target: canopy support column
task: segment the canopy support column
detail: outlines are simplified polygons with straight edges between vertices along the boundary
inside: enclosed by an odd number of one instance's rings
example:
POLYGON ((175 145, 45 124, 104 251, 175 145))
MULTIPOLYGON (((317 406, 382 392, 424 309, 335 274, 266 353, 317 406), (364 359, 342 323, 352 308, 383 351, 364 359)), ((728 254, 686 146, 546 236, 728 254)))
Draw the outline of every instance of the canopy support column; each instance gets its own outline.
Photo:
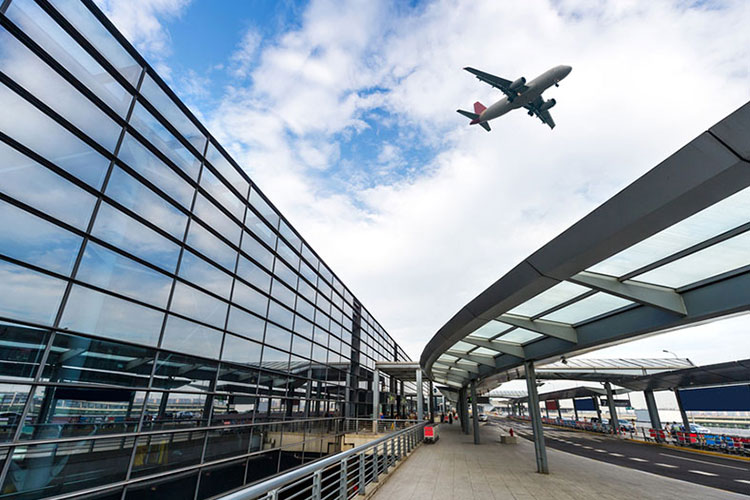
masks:
POLYGON ((535 370, 533 361, 526 361, 524 364, 527 385, 529 414, 531 418, 534 440, 537 468, 538 473, 549 474, 548 465, 541 418, 536 382, 535 370))
POLYGON ((472 379, 471 386, 471 398, 472 406, 473 424, 474 444, 476 445, 480 444, 479 427, 478 408, 477 404, 476 381, 472 379))
POLYGON ((373 434, 377 434, 378 430, 377 427, 380 414, 379 408, 380 404, 379 400, 380 392, 380 374, 379 370, 375 367, 373 374, 373 394, 372 398, 373 402, 372 425, 372 430, 373 434))
POLYGON ((605 388, 607 392, 608 403, 610 415, 610 422, 611 432, 616 435, 619 428, 619 422, 616 409, 612 387, 610 382, 605 382, 605 388))
POLYGON ((428 380, 428 409, 430 424, 434 423, 434 405, 433 384, 432 380, 428 380))
POLYGON ((678 406, 680 412, 683 425, 685 432, 690 432, 690 423, 686 412, 683 406, 680 393, 678 387, 673 389, 678 406))
POLYGON ((423 398, 424 396, 423 391, 422 372, 420 367, 416 371, 416 381, 417 411, 417 420, 421 422, 424 420, 423 409, 423 398))
POLYGON ((651 423, 652 428, 657 429, 657 430, 662 428, 658 412, 658 408, 655 399, 654 395, 653 390, 647 388, 644 392, 645 399, 651 423))

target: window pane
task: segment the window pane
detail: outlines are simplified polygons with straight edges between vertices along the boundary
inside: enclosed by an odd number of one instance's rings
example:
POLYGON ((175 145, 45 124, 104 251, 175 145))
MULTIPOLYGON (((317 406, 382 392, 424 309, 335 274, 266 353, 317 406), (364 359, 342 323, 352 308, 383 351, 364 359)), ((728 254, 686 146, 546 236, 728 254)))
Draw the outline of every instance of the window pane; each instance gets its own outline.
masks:
POLYGON ((33 106, 3 85, 0 85, 0 107, 3 111, 0 115, 0 130, 68 172, 97 189, 101 186, 109 161, 33 106))
POLYGON ((301 239, 297 235, 291 227, 285 222, 281 221, 279 230, 281 235, 288 241, 291 247, 297 251, 301 251, 300 250, 302 243, 301 239))
POLYGON ((524 316, 531 317, 543 312, 590 291, 587 287, 563 281, 512 309, 508 313, 524 316))
POLYGON ((90 242, 87 246, 76 277, 80 280, 120 294, 125 295, 161 308, 166 308, 169 292, 171 287, 172 279, 166 275, 155 271, 95 243, 90 242))
POLYGON ((199 154, 203 154, 206 139, 195 124, 188 118, 162 89, 157 84, 147 73, 141 85, 140 91, 164 118, 186 139, 190 142, 199 154))
POLYGON ((201 176, 200 184, 210 195, 231 213, 236 218, 240 221, 244 219, 245 203, 226 187, 226 185, 222 182, 208 169, 204 169, 201 176))
POLYGON ((230 312, 228 326, 228 330, 258 342, 262 342, 265 328, 265 320, 232 306, 230 312))
MULTIPOLYGON (((136 477, 163 472, 199 463, 205 437, 205 432, 197 432, 193 431, 176 433, 149 435, 138 437, 137 450, 133 467, 132 476, 136 477), (153 460, 148 457, 162 457, 162 460, 153 460)), ((165 423, 159 427, 171 427, 168 422, 183 423, 190 423, 189 419, 179 420, 171 416, 180 413, 186 414, 189 410, 178 410, 179 406, 175 405, 173 411, 169 411, 169 417, 159 417, 159 420, 165 423)), ((171 497, 176 490, 170 490, 165 498, 171 497)))
POLYGON ((0 326, 0 376, 21 381, 30 381, 34 379, 49 336, 49 331, 3 322, 0 326))
POLYGON ((284 241, 280 239, 277 244, 277 253, 291 268, 295 270, 299 268, 300 259, 297 255, 284 241))
POLYGON ((207 396, 203 393, 168 393, 152 392, 149 397, 145 414, 143 430, 147 431, 171 428, 188 428, 195 427, 205 424, 207 419, 206 402, 207 396))
POLYGON ((275 301, 271 300, 269 306, 268 319, 282 326, 291 330, 293 326, 293 320, 294 316, 293 312, 281 305, 275 301))
POLYGON ((60 326, 69 329, 86 333, 90 333, 109 338, 153 346, 157 344, 164 313, 148 308, 74 284, 64 312, 60 326))
POLYGON ((51 0, 53 5, 122 75, 135 87, 140 73, 140 67, 136 62, 111 34, 106 30, 86 7, 76 0, 51 0))
MULTIPOLYGON (((182 355, 165 352, 161 352, 158 359, 155 374, 154 387, 162 388, 198 390, 210 390, 214 382, 217 369, 217 363, 212 363, 205 360, 182 355)), ((179 319, 170 317, 169 322, 179 319)))
POLYGON ((292 288, 296 289, 297 285, 297 274, 290 268, 281 261, 277 259, 274 264, 274 274, 280 278, 292 288))
POLYGON ((229 299, 232 283, 232 277, 228 274, 186 250, 183 255, 180 266, 179 275, 189 281, 223 297, 229 299))
POLYGON ((228 361, 256 366, 260 363, 262 345, 243 338, 227 334, 225 340, 222 359, 228 361))
POLYGON ((291 290, 286 286, 279 281, 274 279, 271 295, 280 302, 284 304, 290 308, 290 309, 294 309, 296 296, 295 292, 291 290))
POLYGON ((266 292, 269 291, 271 284, 271 275, 267 273, 261 268, 244 257, 245 256, 240 255, 238 264, 237 275, 249 282, 256 287, 266 292))
POLYGON ((248 183, 223 154, 219 152, 217 148, 210 142, 209 145, 206 157, 211 164, 227 182, 237 190, 241 195, 246 196, 248 192, 248 183))
POLYGON ((266 329, 266 333, 264 343, 271 346, 286 350, 290 350, 291 338, 292 334, 288 331, 272 324, 268 322, 266 329))
POLYGON ((131 98, 121 85, 53 20, 40 8, 34 2, 12 2, 5 14, 38 44, 115 111, 120 116, 125 117, 131 98))
POLYGON ((204 254, 204 255, 231 272, 234 270, 236 260, 237 252, 208 231, 199 223, 193 220, 190 225, 187 241, 187 244, 204 254))
POLYGON ((235 284, 232 302, 245 308, 257 314, 262 317, 265 317, 267 313, 268 298, 259 292, 236 280, 235 284))
POLYGON ((0 175, 2 179, 0 186, 0 191, 80 229, 86 229, 96 201, 95 197, 72 183, 0 141, 0 175))
POLYGON ((0 281, 3 285, 3 292, 0 296, 0 315, 14 319, 45 324, 52 324, 57 313, 65 286, 65 282, 7 262, 0 261, 0 281))
POLYGON ((136 103, 130 122, 146 139, 171 160, 193 180, 197 179, 198 172, 200 165, 200 161, 152 115, 139 103, 136 103))
POLYGON ((258 212, 273 228, 277 228, 279 224, 280 218, 273 208, 265 201, 256 189, 252 189, 250 200, 252 206, 258 211, 258 212))
POLYGON ((175 288, 171 306, 171 311, 176 312, 214 326, 218 328, 224 328, 227 312, 228 304, 181 282, 177 282, 175 288))
POLYGON ((254 238, 246 234, 242 239, 241 247, 243 251, 268 270, 273 270, 274 255, 270 251, 254 238))
POLYGON ((122 212, 107 203, 102 203, 97 215, 92 234, 130 253, 170 272, 175 270, 179 253, 179 246, 122 212))
POLYGON ((185 208, 190 209, 194 192, 194 188, 190 185, 171 168, 164 164, 161 160, 130 134, 126 134, 118 152, 119 158, 171 197, 185 208))
POLYGON ((23 410, 31 389, 30 385, 4 384, 0 384, 0 394, 3 394, 0 398, 0 442, 13 441, 14 433, 21 419, 23 410))
POLYGON ((0 66, 8 76, 109 151, 113 151, 122 129, 104 113, 14 37, 0 27, 0 66))
POLYGON ((118 167, 114 167, 106 189, 106 194, 121 204, 169 233, 177 239, 183 239, 188 216, 164 199, 118 167))
POLYGON ((164 338, 162 344, 163 348, 183 353, 219 359, 222 337, 222 332, 218 330, 200 325, 174 316, 169 316, 164 334, 164 338))
POLYGON ((257 237, 271 248, 275 248, 277 236, 271 228, 257 215, 253 211, 248 210, 246 215, 245 226, 257 237))
POLYGON ((204 196, 199 194, 197 197, 194 212, 206 225, 217 231, 232 243, 238 246, 240 236, 241 228, 233 221, 217 208, 214 204, 207 200, 204 196))
POLYGON ((81 245, 81 238, 70 232, 12 205, 0 200, 0 225, 3 229, 0 233, 0 254, 33 264, 69 276, 81 245))
POLYGON ((574 324, 626 306, 634 303, 628 300, 601 292, 597 292, 592 296, 582 299, 543 317, 548 320, 574 324))

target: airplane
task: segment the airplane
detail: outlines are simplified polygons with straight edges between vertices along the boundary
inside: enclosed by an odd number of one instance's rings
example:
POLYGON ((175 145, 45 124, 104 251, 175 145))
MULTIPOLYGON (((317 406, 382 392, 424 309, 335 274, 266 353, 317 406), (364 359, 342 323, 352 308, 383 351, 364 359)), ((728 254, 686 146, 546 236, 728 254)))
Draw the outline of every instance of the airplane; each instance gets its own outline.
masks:
POLYGON ((506 96, 487 108, 479 102, 474 102, 474 113, 460 109, 456 111, 471 120, 470 125, 479 124, 487 131, 491 130, 488 122, 511 111, 522 107, 526 109, 530 117, 535 115, 552 129, 556 126, 548 110, 556 104, 555 98, 545 101, 542 97, 542 93, 553 85, 557 87, 560 81, 566 77, 572 70, 571 66, 559 65, 549 70, 527 83, 525 78, 521 77, 514 81, 507 80, 471 67, 462 68, 475 75, 478 79, 487 83, 493 87, 500 89, 506 96))

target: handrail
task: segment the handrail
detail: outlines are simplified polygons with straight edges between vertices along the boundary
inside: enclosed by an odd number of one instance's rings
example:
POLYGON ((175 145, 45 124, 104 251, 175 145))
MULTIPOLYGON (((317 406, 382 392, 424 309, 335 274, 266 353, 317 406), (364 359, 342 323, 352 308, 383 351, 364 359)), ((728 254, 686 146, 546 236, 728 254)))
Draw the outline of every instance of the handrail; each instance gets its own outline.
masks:
POLYGON ((221 500, 251 500, 283 487, 297 480, 310 476, 314 476, 325 468, 342 462, 350 457, 363 453, 403 434, 413 433, 417 430, 421 430, 430 422, 424 421, 392 433, 362 445, 319 460, 291 471, 221 497, 221 500))

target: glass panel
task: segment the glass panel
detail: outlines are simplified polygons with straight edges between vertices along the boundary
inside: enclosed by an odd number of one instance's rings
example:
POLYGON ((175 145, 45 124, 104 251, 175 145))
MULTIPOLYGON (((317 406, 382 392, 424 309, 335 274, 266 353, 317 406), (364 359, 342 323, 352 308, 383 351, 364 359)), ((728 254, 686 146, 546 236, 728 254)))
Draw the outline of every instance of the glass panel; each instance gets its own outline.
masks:
MULTIPOLYGON (((292 333, 268 322, 266 329, 264 344, 279 348, 287 351, 290 349, 292 333)), ((264 361, 267 361, 266 357, 264 355, 264 361)))
POLYGON ((246 337, 250 339, 262 342, 265 328, 265 320, 232 306, 230 310, 228 325, 228 330, 246 337))
POLYGON ((121 249, 164 269, 170 272, 174 272, 179 254, 179 247, 171 241, 105 202, 99 208, 92 234, 116 246, 121 249))
POLYGON ((308 338, 312 338, 313 328, 313 324, 298 315, 295 315, 294 326, 294 330, 295 332, 308 338))
POLYGON ((590 291, 589 288, 568 282, 563 281, 512 309, 507 313, 523 316, 531 317, 541 313, 572 299, 590 291))
POLYGON ((101 186, 109 161, 33 106, 3 85, 0 85, 0 107, 3 111, 0 115, 0 130, 68 172, 97 189, 101 186))
POLYGON ((54 6, 122 75, 135 87, 140 73, 140 67, 133 58, 101 24, 85 6, 76 0, 51 0, 54 6))
POLYGON ((272 348, 265 344, 263 351, 262 368, 270 370, 278 370, 283 371, 287 370, 288 366, 289 354, 272 348))
POLYGON ((0 141, 0 175, 2 179, 0 186, 0 191, 80 229, 86 229, 96 201, 95 197, 82 189, 3 143, 0 141))
POLYGON ((262 294, 238 281, 236 281, 235 284, 232 302, 241 306, 257 314, 262 317, 267 317, 268 298, 262 294))
POLYGON ((123 118, 126 114, 132 96, 107 72, 94 59, 39 7, 33 2, 12 2, 5 14, 8 17, 58 62, 123 118))
POLYGON ((190 225, 187 241, 187 244, 199 251, 212 260, 226 269, 231 272, 234 270, 238 252, 220 240, 208 231, 199 223, 193 220, 190 225))
POLYGON ((220 351, 222 338, 222 332, 218 330, 200 325, 196 323, 173 316, 169 316, 164 334, 164 338, 162 344, 163 348, 183 353, 209 357, 218 359, 220 351))
POLYGON ((287 240, 292 248, 299 252, 301 248, 302 242, 301 240, 290 226, 285 222, 281 220, 279 230, 281 235, 287 240))
POLYGON ((231 163, 214 145, 213 143, 209 143, 209 145, 206 157, 211 164, 228 183, 236 189, 241 195, 246 196, 248 192, 249 184, 231 163))
POLYGON ((600 292, 598 292, 593 295, 583 299, 543 317, 547 320, 573 324, 583 321, 620 308, 632 304, 634 302, 624 299, 600 292))
POLYGON ((523 344, 544 337, 544 335, 534 332, 520 328, 516 328, 498 338, 494 340, 523 344))
POLYGON ((505 324, 497 321, 490 321, 470 334, 472 336, 481 339, 490 339, 511 328, 510 325, 505 324))
POLYGON ((229 334, 226 337, 222 356, 222 360, 254 366, 258 366, 260 364, 262 344, 229 334))
POLYGON ((171 305, 171 311, 179 313, 219 328, 223 328, 225 323, 228 304, 181 282, 177 282, 175 286, 174 293, 171 305))
POLYGON ((257 237, 271 248, 275 248, 277 237, 273 230, 257 215, 253 211, 248 210, 246 215, 245 226, 257 237))
POLYGON ((294 316, 293 312, 283 306, 272 300, 271 299, 269 306, 268 319, 282 326, 291 330, 293 326, 293 320, 294 316))
POLYGON ((271 275, 267 273, 261 268, 244 257, 245 256, 240 255, 238 264, 237 275, 250 283, 259 289, 268 292, 271 285, 271 275))
POLYGON ((297 255, 283 240, 279 240, 277 246, 277 254, 286 261, 292 269, 298 269, 299 267, 300 259, 297 255))
POLYGON ((273 228, 277 228, 280 220, 279 216, 276 212, 263 198, 255 188, 251 191, 250 202, 251 204, 256 210, 273 228))
POLYGON ((198 171, 200 167, 200 160, 196 157, 153 116, 140 103, 136 103, 130 122, 135 128, 141 134, 163 154, 165 155, 189 176, 193 180, 197 179, 198 171))
MULTIPOLYGON (((212 363, 202 359, 165 352, 160 352, 155 371, 154 387, 178 390, 194 390, 208 391, 213 387, 217 369, 217 363, 212 363)), ((167 329, 172 321, 187 323, 177 318, 170 317, 167 329)), ((187 328, 193 328, 191 323, 187 328)))
POLYGON ((164 118, 186 139, 190 142, 199 154, 203 154, 206 139, 199 129, 188 117, 157 84, 150 75, 146 74, 141 86, 140 91, 164 118))
POLYGON ((295 335, 293 336, 292 349, 292 353, 307 358, 311 357, 311 347, 312 343, 310 341, 303 338, 295 335))
POLYGON ((217 231, 235 245, 239 245, 241 228, 202 195, 200 193, 197 197, 194 209, 194 213, 209 227, 217 231))
POLYGON ((241 247, 243 251, 268 270, 272 270, 274 258, 273 253, 252 237, 246 235, 242 239, 241 247))
POLYGON ((274 274, 280 278, 292 288, 296 290, 297 284, 297 274, 290 268, 281 261, 277 259, 274 265, 274 274))
POLYGON ((172 278, 153 270, 93 242, 89 242, 84 253, 76 278, 91 284, 150 304, 162 308, 166 308, 168 297, 172 282, 172 278))
POLYGON ((34 379, 49 336, 49 331, 32 328, 3 322, 0 326, 0 376, 21 381, 30 381, 34 379))
POLYGON ((106 337, 152 346, 157 344, 163 319, 163 313, 159 311, 148 308, 74 284, 59 327, 82 332, 95 334, 106 337))
POLYGON ((71 273, 74 262, 81 245, 82 238, 70 232, 5 202, 0 199, 0 225, 3 229, 0 233, 0 254, 33 264, 67 276, 71 273))
POLYGON ((245 473, 245 460, 242 460, 205 468, 201 472, 198 494, 197 498, 204 499, 215 496, 228 491, 242 486, 245 473))
POLYGON ((113 152, 122 129, 103 112, 9 33, 0 27, 0 66, 8 76, 106 149, 113 152))
POLYGON ((187 216, 171 204, 131 176, 119 167, 114 167, 106 189, 106 194, 127 208, 140 215, 145 219, 153 223, 176 238, 181 240, 184 236, 187 220, 187 216))
POLYGON ((0 442, 5 442, 13 440, 15 430, 21 421, 22 414, 31 389, 31 385, 0 384, 0 442))
POLYGON ((296 296, 296 293, 288 288, 287 286, 283 285, 280 281, 274 280, 271 295, 282 303, 288 306, 289 308, 294 309, 296 296))
POLYGON ((180 266, 179 275, 189 281, 229 300, 232 284, 232 277, 228 274, 186 250, 183 254, 182 260, 180 266))
MULTIPOLYGON (((155 350, 58 332, 55 336, 42 376, 43 381, 79 383, 84 384, 103 384, 129 387, 147 387, 152 369, 155 355, 155 350)), ((142 405, 143 397, 134 401, 142 405)))
POLYGON ((36 440, 134 432, 140 420, 145 392, 138 392, 124 388, 115 389, 107 388, 46 386, 37 388, 35 395, 35 404, 29 411, 28 420, 33 423, 24 425, 22 439, 36 440))
POLYGON ((0 296, 0 316, 44 324, 52 324, 56 315, 66 286, 65 282, 7 262, 0 261, 0 281, 3 285, 3 292, 0 296))
POLYGON ((739 235, 689 255, 636 277, 636 280, 674 288, 685 286, 732 270, 741 268, 750 264, 750 232, 746 232, 739 235))
POLYGON ((11 497, 29 499, 46 497, 117 482, 124 480, 130 459, 134 438, 112 438, 78 441, 63 446, 50 444, 22 446, 14 449, 9 473, 2 488, 4 492, 15 492, 11 497), (73 476, 76 480, 70 481, 73 476))
MULTIPOLYGON (((205 460, 208 461, 237 456, 248 453, 251 436, 255 430, 255 438, 258 442, 262 437, 259 427, 249 428, 229 428, 216 431, 210 431, 208 441, 205 460)), ((218 419, 224 422, 234 423, 237 418, 237 412, 235 409, 233 414, 227 415, 231 419, 218 419)), ((243 463, 243 469, 239 476, 240 481, 244 478, 244 461, 243 463)))
POLYGON ((185 208, 191 209, 194 188, 190 185, 170 167, 165 164, 140 142, 128 133, 124 138, 117 156, 128 165, 171 197, 185 208))
POLYGON ((748 222, 750 211, 750 188, 746 188, 737 193, 660 232, 592 267, 590 271, 617 276, 622 276, 696 244, 709 239, 748 222))
POLYGON ((225 186, 209 169, 204 169, 201 176, 200 184, 211 196, 231 213, 239 222, 243 221, 246 204, 225 186))
MULTIPOLYGON (((135 458, 133 464, 132 477, 138 477, 167 471, 199 463, 205 437, 205 431, 189 431, 185 432, 148 435, 138 438, 135 458)), ((189 413, 189 411, 181 410, 174 411, 180 406, 175 406, 163 416, 156 417, 164 427, 170 427, 171 422, 177 424, 181 421, 171 417, 172 415, 189 413)), ((170 490, 168 497, 172 495, 173 491, 170 490)), ((183 422, 189 422, 188 418, 183 422)))
POLYGON ((164 478, 134 484, 128 487, 126 493, 125 500, 162 500, 168 498, 193 498, 197 483, 198 471, 194 471, 183 474, 171 475, 164 478))

